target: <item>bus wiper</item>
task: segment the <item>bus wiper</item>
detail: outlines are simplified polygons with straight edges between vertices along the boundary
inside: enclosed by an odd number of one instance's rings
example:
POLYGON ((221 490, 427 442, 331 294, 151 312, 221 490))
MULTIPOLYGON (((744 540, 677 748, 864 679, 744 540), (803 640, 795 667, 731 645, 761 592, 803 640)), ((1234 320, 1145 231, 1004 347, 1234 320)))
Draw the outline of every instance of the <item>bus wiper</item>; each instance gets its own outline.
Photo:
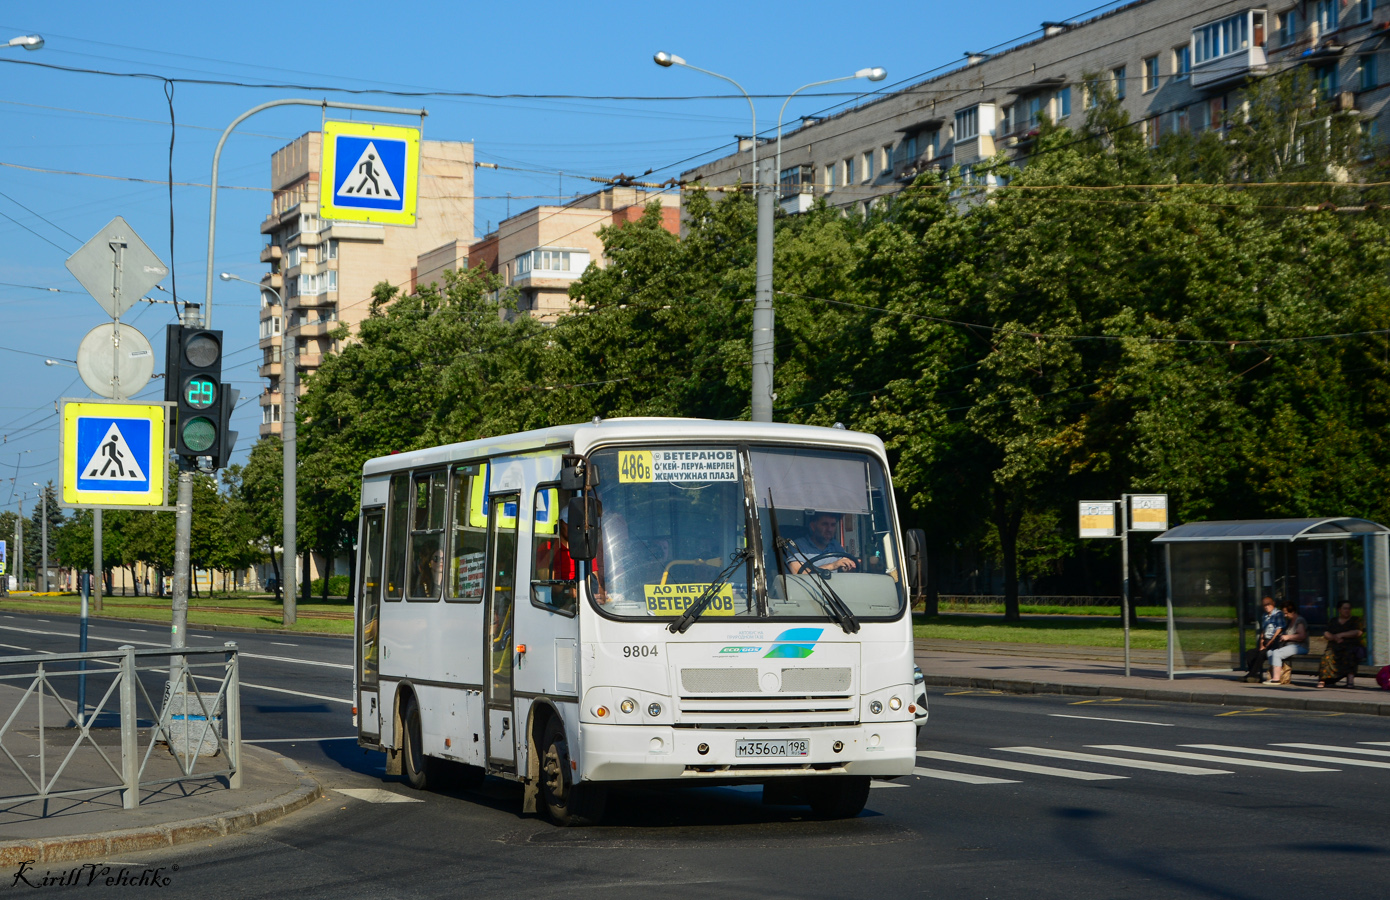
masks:
POLYGON ((731 556, 730 562, 711 582, 696 600, 675 620, 668 625, 668 630, 674 634, 684 634, 694 621, 699 618, 718 595, 719 591, 728 583, 737 567, 748 559, 750 551, 745 547, 735 551, 731 556))
MULTIPOLYGON (((816 588, 818 594, 816 598, 829 617, 839 625, 846 634, 858 633, 860 627, 849 608, 823 577, 821 569, 808 561, 804 565, 810 569, 810 579, 816 588)), ((785 548, 791 541, 784 541, 780 536, 776 507, 773 498, 771 489, 769 489, 769 513, 770 523, 773 534, 774 555, 779 576, 786 582, 785 548)))

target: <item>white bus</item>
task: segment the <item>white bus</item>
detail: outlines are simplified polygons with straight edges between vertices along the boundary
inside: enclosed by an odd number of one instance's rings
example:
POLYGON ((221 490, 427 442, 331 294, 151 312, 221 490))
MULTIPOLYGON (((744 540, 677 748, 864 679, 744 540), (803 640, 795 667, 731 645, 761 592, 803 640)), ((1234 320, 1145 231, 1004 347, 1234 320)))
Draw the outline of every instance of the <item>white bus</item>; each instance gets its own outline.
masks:
POLYGON ((525 784, 523 811, 542 809, 558 824, 586 824, 601 818, 606 786, 615 782, 762 783, 768 802, 805 803, 821 818, 850 817, 863 811, 871 777, 907 776, 915 764, 917 704, 904 558, 883 444, 872 435, 837 428, 685 419, 632 418, 565 426, 397 454, 367 461, 363 471, 356 607, 355 709, 360 745, 387 752, 387 773, 402 775, 413 787, 496 775, 525 784))

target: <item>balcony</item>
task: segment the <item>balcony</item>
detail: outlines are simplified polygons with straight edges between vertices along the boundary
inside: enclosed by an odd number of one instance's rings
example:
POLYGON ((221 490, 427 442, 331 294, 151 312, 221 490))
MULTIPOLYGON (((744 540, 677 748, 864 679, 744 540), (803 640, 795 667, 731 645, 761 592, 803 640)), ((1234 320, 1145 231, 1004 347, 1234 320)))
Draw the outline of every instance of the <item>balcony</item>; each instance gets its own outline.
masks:
POLYGON ((276 244, 271 244, 264 247, 260 255, 260 262, 267 263, 281 259, 283 255, 283 248, 276 244))
POLYGON ((1263 74, 1267 66, 1266 52, 1263 47, 1254 46, 1192 67, 1190 78, 1193 89, 1211 89, 1229 86, 1243 81, 1249 77, 1263 74))
POLYGON ((325 337, 339 324, 336 319, 314 319, 298 326, 296 332, 296 336, 308 338, 325 337))
POLYGON ((284 280, 282 275, 278 273, 266 273, 261 280, 262 286, 266 286, 276 290, 282 289, 284 285, 284 280))
POLYGON ((815 196, 809 185, 801 185, 794 194, 784 190, 780 199, 781 210, 789 215, 803 213, 808 211, 814 206, 815 196))
POLYGON ((324 357, 322 352, 302 350, 299 354, 296 369, 300 370, 315 369, 322 365, 324 357))
POLYGON ((279 378, 282 374, 282 367, 281 363, 277 361, 272 363, 264 364, 258 367, 258 376, 262 378, 268 378, 272 377, 279 378))

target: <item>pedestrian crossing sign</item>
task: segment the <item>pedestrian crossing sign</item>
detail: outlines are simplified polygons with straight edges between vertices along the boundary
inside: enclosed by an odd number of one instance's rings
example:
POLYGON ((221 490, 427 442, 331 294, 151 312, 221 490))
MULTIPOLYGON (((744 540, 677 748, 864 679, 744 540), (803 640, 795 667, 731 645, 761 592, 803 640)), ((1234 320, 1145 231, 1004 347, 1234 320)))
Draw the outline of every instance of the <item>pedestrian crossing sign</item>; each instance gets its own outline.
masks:
POLYGON ((328 219, 411 226, 415 225, 419 166, 420 129, 352 121, 324 121, 322 138, 322 163, 320 175, 320 217, 328 219))
POLYGON ((160 404, 69 400, 63 402, 61 461, 61 504, 66 507, 128 507, 161 508, 165 506, 166 488, 167 406, 160 404))

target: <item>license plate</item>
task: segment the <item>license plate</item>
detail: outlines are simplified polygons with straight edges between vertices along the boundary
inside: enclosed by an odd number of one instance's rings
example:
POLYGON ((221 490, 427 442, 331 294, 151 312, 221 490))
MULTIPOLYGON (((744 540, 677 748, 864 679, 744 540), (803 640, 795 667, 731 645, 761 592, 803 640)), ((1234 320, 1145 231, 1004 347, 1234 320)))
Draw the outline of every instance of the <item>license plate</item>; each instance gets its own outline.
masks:
POLYGON ((805 740, 738 740, 736 744, 736 757, 769 758, 800 758, 809 756, 809 742, 805 740))

